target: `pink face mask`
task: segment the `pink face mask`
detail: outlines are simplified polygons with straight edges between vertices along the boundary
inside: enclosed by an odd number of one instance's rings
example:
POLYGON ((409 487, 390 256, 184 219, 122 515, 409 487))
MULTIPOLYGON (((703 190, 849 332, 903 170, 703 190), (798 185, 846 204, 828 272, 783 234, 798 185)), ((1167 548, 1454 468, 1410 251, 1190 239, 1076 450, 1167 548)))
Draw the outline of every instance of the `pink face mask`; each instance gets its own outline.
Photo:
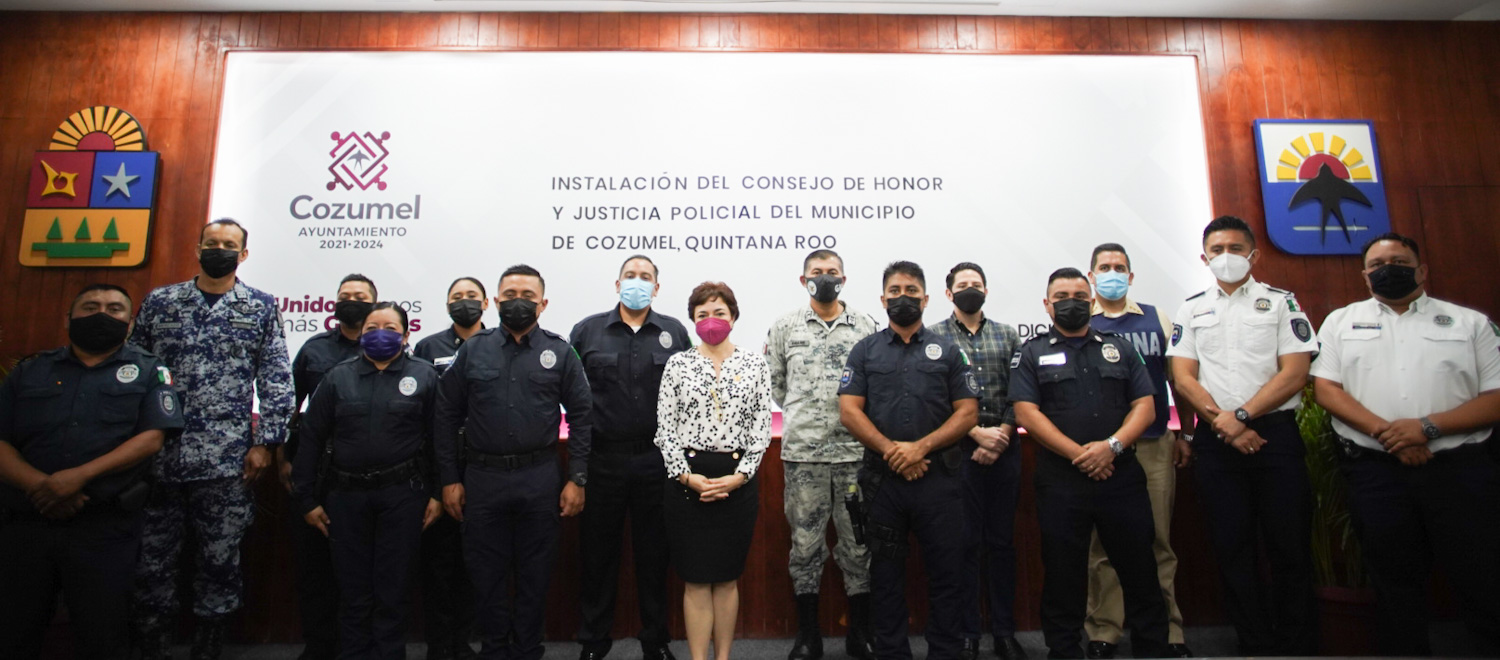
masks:
POLYGON ((695 328, 697 334, 707 345, 718 345, 725 341, 730 333, 731 327, 729 321, 721 318, 710 317, 697 321, 695 328))

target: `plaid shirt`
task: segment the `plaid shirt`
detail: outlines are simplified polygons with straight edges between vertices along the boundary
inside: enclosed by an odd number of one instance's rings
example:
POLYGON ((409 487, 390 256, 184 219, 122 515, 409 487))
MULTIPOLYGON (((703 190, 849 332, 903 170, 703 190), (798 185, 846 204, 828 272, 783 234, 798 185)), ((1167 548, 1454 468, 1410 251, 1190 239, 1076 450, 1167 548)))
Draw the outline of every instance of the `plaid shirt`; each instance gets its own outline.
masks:
POLYGON ((978 333, 972 334, 955 316, 951 315, 947 319, 930 327, 934 332, 951 340, 967 353, 972 363, 974 373, 979 383, 979 426, 993 427, 1003 424, 1016 425, 1013 407, 1008 396, 1011 359, 1019 348, 1021 343, 1016 329, 1010 325, 982 318, 978 333))

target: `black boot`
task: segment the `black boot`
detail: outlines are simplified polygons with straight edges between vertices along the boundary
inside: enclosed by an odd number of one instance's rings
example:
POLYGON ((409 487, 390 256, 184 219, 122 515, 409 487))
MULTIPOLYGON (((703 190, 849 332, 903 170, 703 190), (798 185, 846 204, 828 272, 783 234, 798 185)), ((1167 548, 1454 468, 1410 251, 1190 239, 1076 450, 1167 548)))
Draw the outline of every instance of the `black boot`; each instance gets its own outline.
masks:
POLYGON ((224 615, 215 617, 200 618, 195 631, 190 656, 190 660, 217 660, 221 657, 226 624, 224 615))
POLYGON ((874 637, 871 625, 870 612, 870 593, 862 593, 849 596, 848 601, 848 631, 846 637, 846 652, 848 656, 857 660, 875 660, 875 655, 873 647, 874 637))
POLYGON ((171 660, 170 649, 170 630, 164 617, 148 617, 139 621, 135 627, 136 641, 140 660, 171 660))
POLYGON ((818 618, 819 594, 797 594, 796 599, 798 615, 798 634, 793 648, 788 656, 788 660, 818 660, 823 657, 822 637, 818 618))

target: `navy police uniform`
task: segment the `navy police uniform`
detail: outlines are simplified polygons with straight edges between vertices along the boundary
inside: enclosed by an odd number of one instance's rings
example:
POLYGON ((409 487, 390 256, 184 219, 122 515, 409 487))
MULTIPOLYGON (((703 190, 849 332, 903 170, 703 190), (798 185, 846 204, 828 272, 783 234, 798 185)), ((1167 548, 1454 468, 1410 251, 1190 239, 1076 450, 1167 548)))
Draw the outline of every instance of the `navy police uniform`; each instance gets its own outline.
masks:
MULTIPOLYGON (((473 586, 463 560, 462 536, 459 522, 445 514, 426 529, 422 536, 420 563, 424 630, 428 651, 427 656, 433 660, 470 657, 474 654, 469 645, 474 623, 474 601, 473 586)), ((451 325, 446 329, 424 338, 415 345, 412 355, 432 363, 441 375, 451 364, 464 341, 451 325)))
MULTIPOLYGON (((958 657, 965 597, 963 583, 966 523, 960 468, 963 457, 956 443, 926 456, 932 464, 924 476, 912 482, 891 471, 882 457, 866 449, 859 477, 862 495, 867 507, 866 537, 871 549, 872 618, 877 658, 910 659, 905 571, 909 534, 916 536, 926 568, 930 608, 926 633, 930 659, 946 660, 958 657)), ((907 343, 890 327, 860 340, 850 351, 838 394, 865 397, 865 412, 879 432, 894 442, 914 442, 939 429, 953 414, 955 401, 979 397, 968 359, 952 341, 922 326, 907 343)))
MULTIPOLYGON (((77 655, 86 658, 123 658, 128 645, 128 619, 132 580, 140 547, 141 510, 149 487, 149 459, 127 470, 97 478, 82 488, 90 501, 70 520, 47 520, 29 504, 25 494, 7 485, 0 485, 7 521, 0 533, 0 584, 4 584, 0 605, 0 648, 7 657, 39 658, 45 631, 54 614, 56 595, 61 591, 71 617, 77 655)), ((19 364, 0 386, 0 441, 11 445, 26 463, 48 475, 94 461, 141 433, 157 429, 174 438, 185 424, 168 368, 153 355, 128 344, 95 366, 84 366, 67 347, 39 354, 19 364)))
POLYGON ((559 403, 567 409, 570 425, 568 474, 576 484, 586 481, 590 447, 592 401, 582 362, 566 340, 536 326, 517 341, 508 331, 491 329, 474 335, 461 349, 441 379, 435 436, 439 481, 444 486, 463 483, 466 497, 463 526, 465 561, 470 570, 476 597, 476 622, 482 642, 481 657, 511 660, 537 660, 542 656, 543 618, 548 584, 560 530, 559 497, 562 485, 556 446, 561 422, 559 403), (514 574, 515 608, 506 607, 511 590, 507 579, 514 574), (460 472, 459 451, 465 451, 465 465, 460 472), (460 443, 459 428, 465 429, 464 442, 460 443))
POLYGON ((339 630, 343 657, 403 658, 405 654, 404 628, 409 575, 420 544, 424 511, 430 499, 436 498, 435 480, 430 476, 431 430, 436 407, 438 373, 429 363, 400 354, 382 370, 361 356, 335 366, 314 393, 300 427, 304 446, 294 462, 294 493, 302 515, 322 505, 330 521, 329 536, 340 593, 339 630))
MULTIPOLYGON (((1119 577, 1124 594, 1126 616, 1132 627, 1132 647, 1136 657, 1164 657, 1168 647, 1167 609, 1161 593, 1153 547, 1154 529, 1145 473, 1130 448, 1113 460, 1113 475, 1100 482, 1081 472, 1069 459, 1047 450, 1038 451, 1034 479, 1045 575, 1041 611, 1043 631, 1051 658, 1082 658, 1081 635, 1086 609, 1091 536, 1095 531, 1119 577)), ((1034 403, 1062 434, 1081 445, 1107 439, 1122 427, 1134 400, 1154 396, 1155 388, 1141 357, 1127 338, 1090 329, 1085 337, 1065 338, 1055 328, 1024 343, 1012 361, 1010 392, 1013 401, 1034 403)))
MULTIPOLYGON (((287 516, 292 539, 296 586, 301 627, 306 648, 302 660, 332 659, 337 655, 339 594, 328 540, 315 528, 305 523, 296 502, 289 502, 288 509, 294 514, 287 516)), ((297 410, 301 410, 303 402, 310 398, 328 372, 341 362, 361 355, 358 339, 347 339, 340 329, 336 328, 316 335, 306 341, 293 359, 292 368, 297 410)), ((294 422, 284 447, 284 460, 295 462, 300 443, 300 430, 294 422)))
POLYGON ((588 500, 580 521, 582 575, 581 618, 578 639, 586 651, 602 657, 610 647, 626 514, 630 517, 637 599, 642 625, 638 638, 649 659, 670 641, 667 626, 667 570, 669 565, 663 509, 666 470, 661 453, 652 442, 657 430, 657 402, 663 371, 670 356, 692 346, 686 328, 677 320, 650 310, 639 329, 625 323, 618 307, 586 318, 573 327, 569 340, 583 361, 593 399, 592 454, 589 461, 588 500))
POLYGON ((294 392, 283 327, 274 296, 237 281, 229 292, 219 295, 205 293, 191 280, 154 289, 141 303, 130 342, 158 355, 173 371, 175 389, 181 400, 186 427, 179 438, 169 438, 155 461, 154 473, 159 480, 146 507, 134 611, 144 629, 160 629, 176 608, 178 559, 188 527, 192 528, 198 555, 193 563, 193 612, 202 619, 220 620, 241 606, 240 543, 254 516, 253 500, 242 480, 245 456, 252 446, 274 446, 283 443, 294 404, 294 392), (259 399, 259 419, 252 429, 252 405, 259 399))

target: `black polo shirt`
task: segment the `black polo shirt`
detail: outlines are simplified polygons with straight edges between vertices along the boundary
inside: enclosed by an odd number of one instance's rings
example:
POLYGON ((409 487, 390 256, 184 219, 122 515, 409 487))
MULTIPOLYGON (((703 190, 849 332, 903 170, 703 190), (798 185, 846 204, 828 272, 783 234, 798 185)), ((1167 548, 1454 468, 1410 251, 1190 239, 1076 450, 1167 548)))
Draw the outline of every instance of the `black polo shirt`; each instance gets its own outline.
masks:
MULTIPOLYGON (((136 435, 151 430, 162 430, 172 439, 185 427, 180 402, 172 387, 172 375, 163 362, 154 355, 127 343, 112 355, 93 367, 84 366, 68 347, 43 352, 18 364, 0 386, 0 440, 12 445, 29 465, 46 474, 79 467, 108 453, 136 435)), ((137 480, 150 468, 151 461, 144 461, 130 469, 93 480, 82 490, 93 500, 104 503, 137 480)), ((5 502, 24 503, 26 498, 11 486, 0 484, 5 502)))
POLYGON ((427 362, 400 354, 382 371, 363 356, 340 363, 329 371, 315 392, 302 419, 300 434, 307 450, 298 456, 293 465, 294 494, 302 503, 304 513, 316 507, 315 491, 320 456, 332 442, 332 468, 349 472, 363 472, 394 466, 425 453, 430 445, 432 423, 436 412, 439 377, 437 370, 427 362))
POLYGON ((1010 394, 1012 401, 1024 401, 1038 405, 1041 412, 1069 438, 1081 445, 1106 439, 1118 430, 1128 414, 1132 402, 1142 397, 1154 396, 1155 390, 1144 362, 1131 341, 1120 335, 1090 329, 1086 337, 1070 341, 1054 328, 1047 334, 1038 336, 1023 344, 1012 360, 1010 394))
POLYGON ((592 398, 580 358, 564 339, 536 326, 517 342, 507 330, 490 328, 475 335, 460 348, 451 366, 441 376, 435 432, 435 446, 441 484, 459 483, 459 428, 465 428, 467 446, 482 453, 501 455, 521 454, 541 449, 558 442, 561 419, 559 404, 567 409, 570 426, 568 474, 573 477, 587 475, 587 459, 590 448, 592 398))
POLYGON ((850 351, 837 394, 866 397, 864 411, 881 434, 894 441, 917 441, 942 426, 953 414, 955 400, 979 398, 977 383, 970 369, 969 360, 955 343, 923 326, 906 342, 889 327, 858 341, 850 351))
POLYGON ((605 449, 615 443, 650 443, 657 431, 657 403, 663 369, 671 355, 691 347, 690 338, 684 326, 674 318, 649 310, 639 331, 624 323, 618 305, 609 311, 589 316, 575 325, 568 339, 583 361, 593 398, 593 442, 596 449, 605 449))
MULTIPOLYGON (((466 340, 460 338, 451 324, 450 327, 436 334, 428 336, 417 343, 413 350, 412 355, 432 363, 441 374, 450 366, 459 348, 466 340)), ((481 323, 480 330, 485 329, 481 323)))
MULTIPOLYGON (((292 364, 294 389, 299 410, 303 401, 311 397, 324 377, 335 365, 355 357, 360 357, 362 353, 358 339, 348 340, 338 328, 315 335, 308 339, 299 350, 292 364)), ((297 434, 289 434, 284 450, 287 460, 294 460, 300 439, 297 434)))

